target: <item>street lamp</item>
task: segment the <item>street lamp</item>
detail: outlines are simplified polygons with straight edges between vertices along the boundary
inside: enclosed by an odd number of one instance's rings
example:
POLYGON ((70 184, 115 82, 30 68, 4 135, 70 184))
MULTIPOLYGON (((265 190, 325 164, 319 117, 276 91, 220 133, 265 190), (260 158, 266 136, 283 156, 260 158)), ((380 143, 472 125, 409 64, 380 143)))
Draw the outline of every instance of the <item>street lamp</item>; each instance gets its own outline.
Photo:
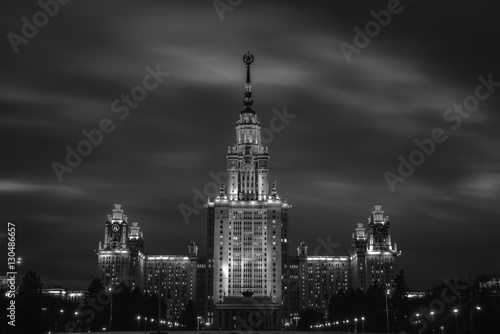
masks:
POLYGON ((411 324, 414 328, 415 333, 416 331, 416 327, 419 322, 420 322, 419 318, 420 314, 419 313, 415 313, 415 320, 414 318, 412 322, 411 323, 411 324))
POLYGON ((60 315, 59 313, 59 323, 57 321, 56 323, 55 321, 55 332, 59 331, 58 330, 58 326, 59 324, 60 323, 62 323, 62 316, 64 312, 64 309, 60 309, 59 311, 60 315))
POLYGON ((434 311, 430 311, 431 319, 431 324, 432 332, 434 332, 434 327, 433 329, 434 325, 434 316, 435 312, 434 311))
POLYGON ((365 333, 364 325, 365 317, 363 316, 361 317, 362 323, 362 330, 363 334, 365 333))
POLYGON ((144 319, 144 330, 146 333, 147 322, 148 318, 146 316, 144 319))
POLYGON ((354 333, 357 333, 357 323, 358 319, 356 318, 354 318, 354 333))
POLYGON ((110 316, 109 321, 108 332, 111 331, 112 320, 113 304, 113 296, 112 287, 109 287, 108 289, 110 292, 110 297, 111 301, 110 306, 110 316))
POLYGON ((79 312, 78 311, 74 311, 74 315, 76 319, 76 323, 79 324, 80 322, 80 320, 78 318, 79 312))
POLYGON ((139 315, 137 316, 138 324, 137 330, 139 333, 140 329, 140 324, 141 316, 139 315))
POLYGON ((456 308, 454 308, 453 311, 455 315, 456 323, 456 333, 458 334, 458 309, 456 308))
POLYGON ((346 320, 346 324, 348 331, 348 333, 350 333, 349 320, 346 320))
POLYGON ((390 334, 389 319, 388 301, 388 295, 390 294, 390 290, 388 289, 387 288, 385 296, 386 304, 386 311, 387 327, 387 333, 390 334))
MULTIPOLYGON (((162 281, 163 269, 159 268, 159 283, 158 310, 158 333, 160 333, 160 329, 161 311, 162 285, 162 281)), ((165 314, 167 314, 168 308, 168 300, 171 299, 170 289, 167 289, 165 294, 166 300, 164 299, 166 305, 165 306, 165 314)), ((167 321, 168 319, 168 314, 167 316, 167 321)))
POLYGON ((160 328, 161 310, 161 297, 162 279, 162 270, 160 267, 158 275, 159 277, 159 281, 158 300, 158 333, 160 333, 160 328))

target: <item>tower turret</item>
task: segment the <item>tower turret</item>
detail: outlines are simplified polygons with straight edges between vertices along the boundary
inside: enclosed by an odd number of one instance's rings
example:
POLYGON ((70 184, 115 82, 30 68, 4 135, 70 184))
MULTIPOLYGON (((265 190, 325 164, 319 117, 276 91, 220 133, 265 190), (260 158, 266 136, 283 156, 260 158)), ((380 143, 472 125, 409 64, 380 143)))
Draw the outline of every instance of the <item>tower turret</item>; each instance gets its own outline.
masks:
POLYGON ((307 257, 307 250, 308 246, 304 243, 306 242, 301 242, 297 248, 298 256, 301 257, 307 257))
POLYGON ((198 248, 195 243, 196 242, 192 241, 191 242, 188 247, 188 253, 190 257, 195 257, 197 256, 198 248))
POLYGON ((250 77, 250 67, 254 60, 254 56, 248 52, 243 58, 247 72, 247 76, 243 103, 245 107, 241 112, 236 123, 236 144, 228 148, 227 160, 228 182, 226 189, 229 200, 267 200, 269 195, 268 172, 268 163, 269 157, 268 152, 268 148, 261 143, 261 129, 260 122, 255 111, 251 108, 253 104, 250 77))

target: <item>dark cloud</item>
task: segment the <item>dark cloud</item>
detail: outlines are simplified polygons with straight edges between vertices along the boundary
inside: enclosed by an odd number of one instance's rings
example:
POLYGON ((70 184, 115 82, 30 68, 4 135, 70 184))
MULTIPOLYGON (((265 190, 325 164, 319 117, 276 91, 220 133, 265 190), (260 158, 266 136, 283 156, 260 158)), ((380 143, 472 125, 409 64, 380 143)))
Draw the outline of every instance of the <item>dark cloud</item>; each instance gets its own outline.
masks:
MULTIPOLYGON (((97 273, 95 250, 103 234, 103 224, 114 202, 121 202, 131 221, 139 221, 145 233, 147 245, 153 254, 183 254, 189 241, 194 239, 204 251, 206 218, 203 210, 186 225, 178 208, 179 204, 193 205, 193 188, 201 191, 213 180, 208 173, 224 171, 226 147, 234 142, 234 126, 242 104, 245 71, 240 57, 248 50, 255 54, 252 76, 255 105, 263 126, 268 126, 275 109, 297 115, 269 144, 271 155, 271 178, 278 180, 280 194, 292 203, 290 242, 293 249, 302 239, 312 246, 328 236, 342 245, 337 253, 346 252, 356 222, 365 222, 373 203, 382 203, 393 224, 393 239, 404 252, 400 262, 413 289, 426 289, 448 276, 499 271, 485 255, 498 253, 495 222, 500 212, 496 203, 500 195, 498 91, 492 94, 456 131, 443 121, 444 111, 474 92, 479 74, 500 81, 495 44, 498 22, 489 2, 446 1, 437 3, 430 1, 400 2, 404 8, 348 65, 338 43, 354 43, 354 26, 363 27, 372 17, 369 10, 386 9, 387 1, 350 4, 323 2, 244 2, 219 20, 211 2, 70 2, 15 55, 6 37, 0 45, 2 54, 0 89, 2 160, 0 167, 1 220, 17 222, 20 253, 25 257, 25 268, 34 268, 51 284, 85 287, 97 273), (427 138, 437 126, 446 129, 448 138, 394 193, 390 191, 382 173, 397 170, 399 154, 407 157, 416 147, 413 140, 427 138), (64 162, 67 145, 74 147, 84 138, 81 130, 97 128, 102 118, 110 118, 116 127, 60 184, 50 164, 54 161, 64 162), (141 84, 147 68, 158 66, 169 74, 123 121, 111 109, 111 103, 141 84)), ((36 4, 5 4, 1 16, 3 36, 10 32, 20 33, 23 16, 31 17, 39 9, 36 4)))

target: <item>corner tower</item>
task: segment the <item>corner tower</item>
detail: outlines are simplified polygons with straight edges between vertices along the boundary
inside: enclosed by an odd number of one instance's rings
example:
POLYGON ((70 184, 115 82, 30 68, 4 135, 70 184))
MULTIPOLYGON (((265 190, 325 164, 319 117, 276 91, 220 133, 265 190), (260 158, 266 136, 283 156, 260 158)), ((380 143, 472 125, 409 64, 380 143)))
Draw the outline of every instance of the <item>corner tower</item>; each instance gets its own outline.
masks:
POLYGON ((102 283, 105 287, 110 288, 117 287, 121 282, 132 288, 137 287, 142 288, 143 278, 144 255, 146 251, 144 247, 143 235, 137 222, 133 222, 131 227, 129 227, 127 215, 125 215, 121 203, 117 203, 105 222, 104 243, 100 242, 97 253, 98 257, 98 268, 102 283))
POLYGON ((362 223, 358 223, 352 239, 350 252, 351 262, 351 270, 352 286, 354 289, 359 288, 366 290, 370 285, 377 284, 387 287, 391 286, 397 267, 397 257, 402 253, 397 250, 397 245, 392 243, 389 216, 384 216, 384 212, 381 204, 374 204, 374 210, 369 218, 366 229, 362 223))

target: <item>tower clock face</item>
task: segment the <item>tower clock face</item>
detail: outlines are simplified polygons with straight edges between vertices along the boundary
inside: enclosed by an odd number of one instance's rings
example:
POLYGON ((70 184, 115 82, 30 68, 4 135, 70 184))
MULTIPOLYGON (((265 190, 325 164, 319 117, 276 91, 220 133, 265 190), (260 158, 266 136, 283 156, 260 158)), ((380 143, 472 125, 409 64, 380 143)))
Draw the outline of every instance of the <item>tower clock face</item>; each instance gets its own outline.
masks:
POLYGON ((376 228, 377 232, 380 233, 383 231, 383 225, 377 225, 376 228))
POLYGON ((116 224, 116 223, 112 225, 112 231, 114 232, 118 232, 119 228, 120 228, 118 224, 116 224))

